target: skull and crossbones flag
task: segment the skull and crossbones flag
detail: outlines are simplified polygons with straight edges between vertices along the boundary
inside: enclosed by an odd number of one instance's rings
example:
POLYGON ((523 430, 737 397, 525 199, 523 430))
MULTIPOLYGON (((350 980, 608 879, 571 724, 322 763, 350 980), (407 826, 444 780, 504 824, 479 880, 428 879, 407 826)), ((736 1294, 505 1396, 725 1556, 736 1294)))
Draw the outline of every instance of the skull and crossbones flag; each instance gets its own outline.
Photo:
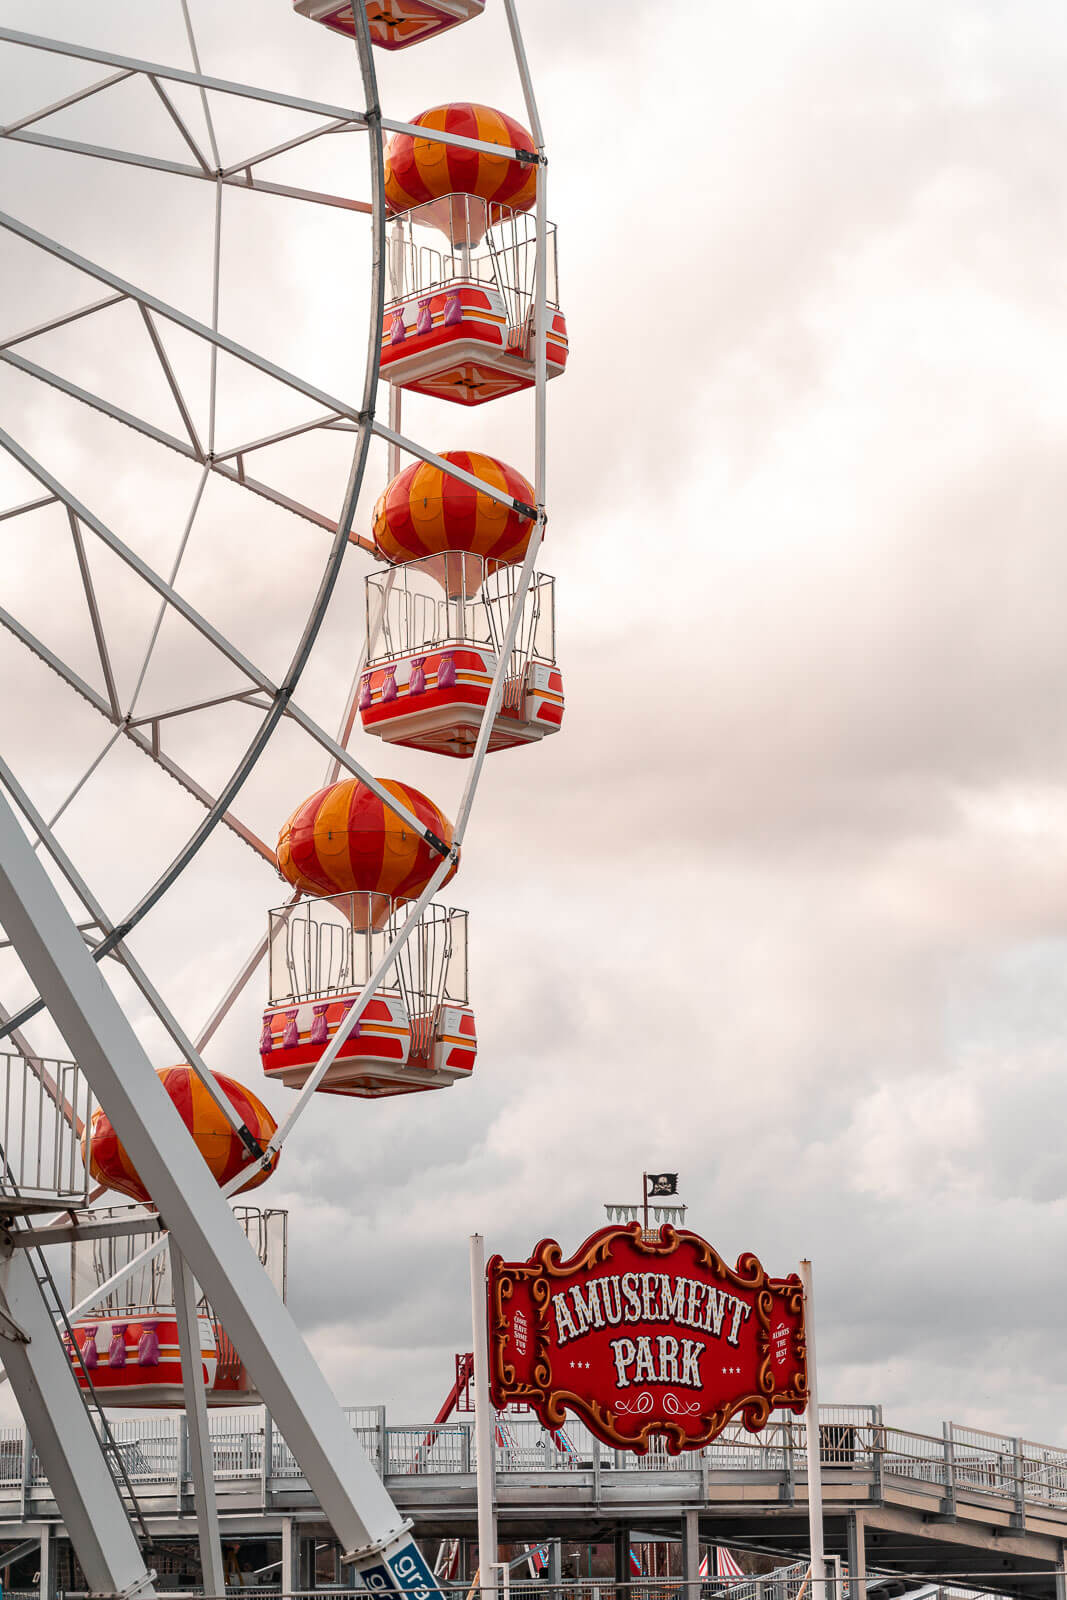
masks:
POLYGON ((647 1178, 649 1196, 668 1196, 677 1194, 678 1173, 662 1173, 658 1174, 648 1173, 647 1178))

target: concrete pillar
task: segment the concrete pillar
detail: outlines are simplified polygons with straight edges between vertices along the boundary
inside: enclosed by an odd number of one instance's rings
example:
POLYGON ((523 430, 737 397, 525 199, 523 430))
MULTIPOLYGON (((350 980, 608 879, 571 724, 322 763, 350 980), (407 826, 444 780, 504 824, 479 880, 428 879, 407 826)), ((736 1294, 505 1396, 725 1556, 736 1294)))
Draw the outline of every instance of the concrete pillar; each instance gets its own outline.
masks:
POLYGON ((281 1589, 282 1595, 292 1595, 299 1586, 298 1573, 298 1559, 297 1536, 295 1518, 285 1516, 282 1520, 282 1550, 281 1589))
POLYGON ((699 1512, 695 1509, 690 1509, 683 1512, 682 1525, 682 1576, 685 1581, 685 1600, 697 1600, 700 1592, 700 1529, 699 1512))
POLYGON ((1067 1600, 1067 1569, 1065 1569, 1065 1560, 1067 1560, 1067 1547, 1061 1541, 1059 1555, 1059 1563, 1055 1572, 1055 1588, 1056 1600, 1067 1600))
MULTIPOLYGON (((847 1557, 851 1600, 866 1600, 867 1593, 866 1584, 865 1530, 863 1513, 854 1510, 849 1512, 847 1520, 847 1557)), ((834 1600, 841 1600, 840 1594, 834 1600)), ((1065 1595, 1061 1600, 1067 1600, 1065 1595)))
POLYGON ((54 1527, 47 1523, 42 1526, 40 1537, 39 1578, 39 1600, 52 1600, 54 1588, 54 1527))

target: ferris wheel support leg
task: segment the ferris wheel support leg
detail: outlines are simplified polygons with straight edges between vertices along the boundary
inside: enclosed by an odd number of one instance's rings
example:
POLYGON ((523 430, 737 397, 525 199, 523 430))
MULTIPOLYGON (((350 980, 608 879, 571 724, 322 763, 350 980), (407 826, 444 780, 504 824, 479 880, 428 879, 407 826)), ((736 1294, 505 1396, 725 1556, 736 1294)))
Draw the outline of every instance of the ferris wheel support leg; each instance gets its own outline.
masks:
POLYGON ((146 1567, 114 1481, 104 1461, 99 1440, 80 1397, 70 1361, 62 1347, 26 1250, 15 1249, 0 1264, 0 1297, 8 1314, 28 1337, 28 1344, 4 1338, 2 1344, 4 1367, 91 1591, 103 1595, 154 1594, 153 1575, 146 1567))
MULTIPOLYGON (((114 1127, 194 1275, 241 1354, 272 1417, 285 1438, 350 1561, 360 1570, 370 1588, 416 1591, 412 1600, 426 1600, 441 1593, 403 1521, 195 1146, 140 1043, 4 797, 0 796, 0 922, 114 1127)), ((69 1393, 74 1380, 68 1366, 62 1369, 69 1422, 69 1393)), ((56 1469, 72 1480, 65 1457, 58 1453, 56 1469)), ((57 1363, 64 1352, 50 1331, 57 1363)))
POLYGON ((170 1239, 170 1252, 185 1407, 188 1429, 202 1571, 202 1585, 205 1596, 224 1596, 226 1592, 217 1503, 215 1494, 212 1453, 200 1345, 200 1334, 195 1280, 175 1241, 170 1239))

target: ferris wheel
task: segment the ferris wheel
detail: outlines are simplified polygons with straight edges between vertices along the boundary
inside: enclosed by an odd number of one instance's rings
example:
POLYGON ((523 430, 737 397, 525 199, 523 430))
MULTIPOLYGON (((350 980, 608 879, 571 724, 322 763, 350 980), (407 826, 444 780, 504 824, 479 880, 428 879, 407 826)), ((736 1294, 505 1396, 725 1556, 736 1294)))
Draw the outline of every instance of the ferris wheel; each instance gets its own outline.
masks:
POLYGON ((462 70, 463 38, 494 0, 277 0, 292 62, 328 47, 349 63, 350 105, 211 74, 193 0, 173 0, 171 50, 164 60, 0 26, 0 46, 24 104, 0 132, 20 209, 0 214, 15 283, 0 329, 0 520, 7 538, 0 646, 13 693, 0 746, 0 1028, 7 1067, 0 1216, 11 1246, 0 1265, 0 1354, 93 1591, 150 1593, 152 1581, 128 1519, 137 1502, 108 1442, 107 1405, 182 1403, 188 1415, 205 1591, 225 1591, 205 1408, 261 1396, 300 1463, 347 1555, 371 1587, 436 1593, 437 1585, 279 1301, 269 1272, 276 1243, 262 1213, 226 1200, 265 1181, 314 1094, 375 1099, 462 1084, 476 1064, 477 1032, 467 973, 466 914, 434 899, 456 873, 485 758, 557 732, 564 714, 551 577, 534 571, 546 519, 546 384, 568 360, 546 197, 545 142, 514 0, 498 0, 524 100, 520 113, 452 99, 404 123, 381 114, 374 51, 451 50, 451 76, 462 70), (228 833, 289 881, 285 904, 251 903, 235 925, 268 930, 221 982, 200 1028, 186 1024, 150 974, 151 929, 166 929, 186 882, 228 833), (261 984, 259 1054, 265 1078, 296 1092, 279 1126, 250 1086, 212 1071, 204 1054, 240 994, 261 984), (373 775, 385 744, 466 763, 454 817, 414 785, 373 775), (303 240, 331 261, 288 316, 267 318, 256 250, 289 255, 299 278, 303 240), (404 395, 440 438, 451 406, 486 407, 485 450, 431 449, 404 425, 404 395), (41 1250, 57 1240, 107 1261, 82 1303, 64 1309, 41 1250), (496 403, 525 390, 533 401, 525 472, 489 453, 496 403), (321 653, 346 658, 350 687, 333 732, 308 706, 321 653), (292 795, 274 846, 256 819, 315 748, 324 766, 320 788, 292 795), (130 1021, 134 1013, 181 1060, 156 1072, 130 1021), (131 1214, 84 1208, 108 1188, 136 1202, 131 1214), (362 305, 346 292, 349 261, 366 279, 362 305), (301 561, 286 560, 298 519, 301 561))

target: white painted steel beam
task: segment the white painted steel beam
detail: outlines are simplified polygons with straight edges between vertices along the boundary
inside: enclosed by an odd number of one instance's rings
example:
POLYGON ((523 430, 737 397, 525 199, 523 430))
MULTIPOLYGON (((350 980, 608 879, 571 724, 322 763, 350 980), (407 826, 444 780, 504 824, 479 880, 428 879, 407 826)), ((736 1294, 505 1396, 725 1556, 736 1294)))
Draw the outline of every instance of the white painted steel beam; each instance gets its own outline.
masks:
MULTIPOLYGON (((62 485, 6 432, 0 428, 0 445, 50 492, 56 496, 151 588, 211 643, 223 657, 247 676, 253 684, 273 699, 279 696, 279 688, 212 624, 163 579, 122 540, 62 485)), ((290 699, 284 710, 319 743, 333 754, 387 806, 422 838, 433 846, 431 832, 407 807, 321 729, 313 719, 290 699)))
POLYGON ((183 1391, 189 1442, 189 1458, 193 1479, 204 1596, 225 1597, 226 1581, 220 1540, 219 1519, 215 1491, 212 1446, 209 1432, 195 1281, 187 1263, 172 1236, 170 1243, 170 1259, 178 1329, 183 1391))
MULTIPOLYGON (((239 1134, 243 1124, 241 1118, 220 1087, 188 1037, 126 945, 121 940, 113 946, 112 953, 123 965, 186 1061, 199 1078, 222 1114, 239 1134)), ((34 830, 61 874, 93 918, 102 935, 107 936, 115 931, 103 907, 56 838, 54 831, 45 821, 5 761, 0 756, 0 780, 34 830)))
POLYGON ((437 1589, 388 1495, 202 1159, 132 1029, 84 945, 41 863, 36 859, 6 800, 0 800, 0 917, 67 1044, 109 1116, 130 1157, 207 1296, 233 1340, 342 1544, 369 1575, 381 1575, 380 1586, 401 1587, 407 1574, 420 1583, 425 1570, 431 1595, 437 1589))
MULTIPOLYGON (((266 439, 219 454, 208 460, 191 444, 122 409, 93 392, 82 388, 53 371, 9 350, 9 346, 48 330, 47 325, 0 346, 0 358, 32 377, 191 460, 197 462, 228 481, 333 534, 337 532, 337 519, 307 506, 274 487, 248 475, 244 470, 242 457, 245 452, 278 441, 266 439), (229 463, 236 458, 236 467, 229 463)), ((52 503, 57 497, 48 496, 1 514, 0 520, 52 503)), ((126 298, 116 295, 57 322, 56 326, 126 298)), ((349 541, 372 552, 375 548, 373 539, 351 532, 349 541)), ((333 424, 326 419, 310 426, 329 428, 333 424)), ((302 426, 293 432, 309 431, 302 426)))
POLYGON ((50 319, 18 334, 0 341, 0 350, 7 349, 55 330, 98 311, 123 302, 127 297, 123 294, 116 293, 62 315, 50 319))
POLYGON ((204 175, 213 179, 215 175, 174 104, 163 88, 157 75, 150 73, 146 75, 152 87, 204 175))
POLYGON ((33 131, 6 134, 12 142, 29 144, 66 153, 159 171, 166 174, 222 184, 226 187, 285 198, 291 198, 367 214, 372 209, 369 202, 292 185, 280 184, 261 177, 253 177, 249 169, 242 168, 235 175, 221 176, 190 164, 134 151, 99 145, 33 131))
POLYGON ((76 400, 164 446, 188 458, 202 463, 203 458, 193 446, 142 418, 128 412, 93 392, 84 388, 55 372, 10 349, 0 348, 0 360, 76 400))
POLYGON ((0 212, 0 227, 153 311, 269 377, 302 394, 329 410, 358 422, 363 419, 357 409, 329 394, 171 305, 126 281, 102 266, 78 254, 7 213, 0 212))
MULTIPOLYGON (((216 803, 216 798, 159 748, 134 725, 116 721, 107 702, 90 685, 6 610, 0 606, 0 625, 6 628, 115 727, 116 735, 120 732, 200 803, 209 809, 216 803)), ((221 821, 269 864, 276 865, 275 852, 231 812, 225 811, 221 821)))
POLYGON ((803 1287, 808 1399, 804 1417, 808 1481, 807 1485, 812 1589, 813 1600, 835 1600, 828 1592, 823 1520, 820 1435, 818 1409, 817 1368, 812 1263, 806 1259, 800 1262, 799 1271, 803 1287))
POLYGON ((57 503, 57 496, 47 495, 0 512, 0 522, 24 515, 52 504, 57 503))
POLYGON ((477 1233, 470 1236, 469 1245, 476 1445, 477 1518, 481 1600, 492 1600, 497 1591, 498 1543, 495 1501, 495 1418, 490 1399, 484 1236, 477 1233))
MULTIPOLYGON (((0 1262, 0 1299, 4 1309, 30 1337, 27 1345, 4 1339, 0 1345, 6 1372, 91 1590, 99 1594, 155 1593, 113 1478, 104 1462, 99 1441, 78 1391, 72 1365, 62 1346, 27 1254, 19 1249, 0 1262)), ((5 820, 18 829, 9 811, 5 820)))
POLYGON ((365 112, 284 94, 229 80, 220 79, 110 52, 0 27, 0 41, 25 46, 46 52, 113 66, 127 73, 138 73, 201 87, 206 90, 263 102, 326 117, 354 127, 366 127, 373 121, 389 132, 406 133, 418 138, 480 152, 523 159, 533 153, 507 146, 383 117, 370 118, 365 112))
POLYGON ((8 137, 18 131, 85 100, 110 87, 134 75, 132 69, 124 69, 45 106, 11 123, 0 126, 0 136, 8 137))
POLYGON ((10 43, 72 58, 110 65, 128 73, 152 74, 165 81, 180 82, 208 90, 332 118, 337 118, 360 127, 365 126, 368 120, 365 112, 306 99, 234 81, 221 79, 190 71, 69 42, 65 42, 0 26, 0 42, 10 43))

